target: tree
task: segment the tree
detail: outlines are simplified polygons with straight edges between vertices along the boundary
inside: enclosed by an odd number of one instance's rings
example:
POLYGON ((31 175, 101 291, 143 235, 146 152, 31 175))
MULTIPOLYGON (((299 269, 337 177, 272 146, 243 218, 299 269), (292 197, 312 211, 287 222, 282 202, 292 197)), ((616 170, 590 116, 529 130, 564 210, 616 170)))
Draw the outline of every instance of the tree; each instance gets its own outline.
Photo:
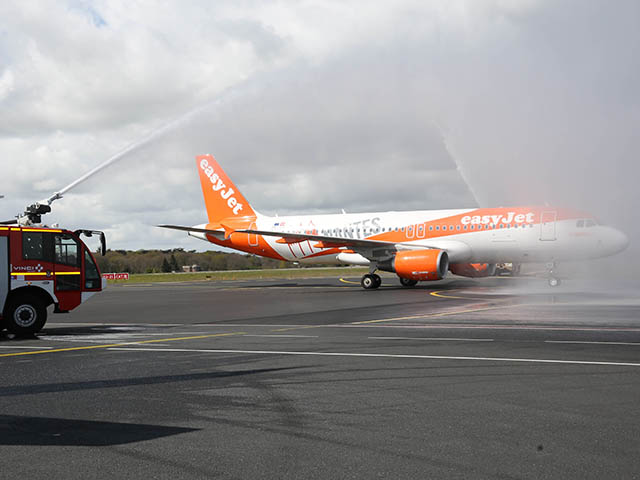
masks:
POLYGON ((166 258, 163 258, 162 266, 161 268, 162 272, 167 273, 171 272, 171 267, 169 263, 166 258))
POLYGON ((170 264, 170 271, 178 271, 179 269, 179 267, 176 259, 174 255, 175 254, 171 254, 170 259, 169 266, 170 264))

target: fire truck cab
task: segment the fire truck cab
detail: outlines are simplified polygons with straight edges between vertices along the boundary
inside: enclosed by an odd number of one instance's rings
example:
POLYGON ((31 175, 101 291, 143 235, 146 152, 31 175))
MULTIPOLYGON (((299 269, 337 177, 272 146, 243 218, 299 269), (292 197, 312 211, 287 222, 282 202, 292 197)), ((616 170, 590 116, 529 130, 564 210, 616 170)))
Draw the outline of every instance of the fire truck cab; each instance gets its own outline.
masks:
POLYGON ((72 232, 64 229, 41 227, 0 226, 0 328, 19 335, 37 334, 43 327, 47 319, 47 307, 54 304, 54 313, 65 313, 75 308, 93 295, 103 290, 107 281, 102 279, 98 266, 90 250, 80 238, 81 233, 91 237, 95 233, 100 236, 103 254, 106 247, 103 232, 87 230, 72 232))

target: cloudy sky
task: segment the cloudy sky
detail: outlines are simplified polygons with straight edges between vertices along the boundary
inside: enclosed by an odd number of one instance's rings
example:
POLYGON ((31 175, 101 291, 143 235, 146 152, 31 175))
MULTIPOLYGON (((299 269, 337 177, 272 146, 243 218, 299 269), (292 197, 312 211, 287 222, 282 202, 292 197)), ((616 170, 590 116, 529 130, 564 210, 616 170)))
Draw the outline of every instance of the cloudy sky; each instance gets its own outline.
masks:
POLYGON ((56 202, 47 220, 71 228, 88 227, 106 229, 111 248, 168 248, 207 249, 208 245, 178 233, 151 227, 156 223, 198 224, 206 220, 194 156, 212 152, 258 211, 270 214, 446 208, 550 203, 583 208, 636 236, 640 137, 640 2, 503 0, 358 2, 328 1, 191 1, 187 2, 117 1, 10 1, 0 3, 0 186, 2 218, 11 218, 29 202, 46 198, 100 163, 126 149, 121 159, 56 202))

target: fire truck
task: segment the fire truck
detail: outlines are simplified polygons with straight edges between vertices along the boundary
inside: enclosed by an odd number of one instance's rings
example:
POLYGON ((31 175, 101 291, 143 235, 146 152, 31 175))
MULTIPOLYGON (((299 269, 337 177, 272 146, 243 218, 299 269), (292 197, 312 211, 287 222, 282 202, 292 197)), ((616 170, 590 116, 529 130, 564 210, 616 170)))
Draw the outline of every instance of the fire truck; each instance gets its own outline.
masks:
POLYGON ((0 223, 0 328, 18 335, 29 335, 39 332, 47 321, 47 308, 53 304, 55 313, 66 313, 75 308, 92 296, 105 288, 107 281, 102 279, 97 263, 91 251, 81 239, 82 235, 90 237, 96 235, 100 238, 102 256, 107 248, 103 231, 81 230, 71 231, 64 229, 33 225, 40 222, 40 214, 50 210, 49 206, 35 204, 27 216, 28 222, 17 221, 0 223))

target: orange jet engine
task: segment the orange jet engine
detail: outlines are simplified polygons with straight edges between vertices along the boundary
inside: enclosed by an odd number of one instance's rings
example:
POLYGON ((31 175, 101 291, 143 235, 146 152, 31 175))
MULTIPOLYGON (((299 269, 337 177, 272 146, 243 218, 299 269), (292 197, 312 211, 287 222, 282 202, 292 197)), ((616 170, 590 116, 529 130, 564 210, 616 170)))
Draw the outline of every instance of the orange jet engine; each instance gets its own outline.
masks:
POLYGON ((400 251, 390 260, 386 262, 377 264, 379 269, 384 271, 395 272, 399 277, 419 281, 440 280, 445 276, 449 266, 449 259, 446 251, 434 249, 427 249, 423 250, 400 251))

